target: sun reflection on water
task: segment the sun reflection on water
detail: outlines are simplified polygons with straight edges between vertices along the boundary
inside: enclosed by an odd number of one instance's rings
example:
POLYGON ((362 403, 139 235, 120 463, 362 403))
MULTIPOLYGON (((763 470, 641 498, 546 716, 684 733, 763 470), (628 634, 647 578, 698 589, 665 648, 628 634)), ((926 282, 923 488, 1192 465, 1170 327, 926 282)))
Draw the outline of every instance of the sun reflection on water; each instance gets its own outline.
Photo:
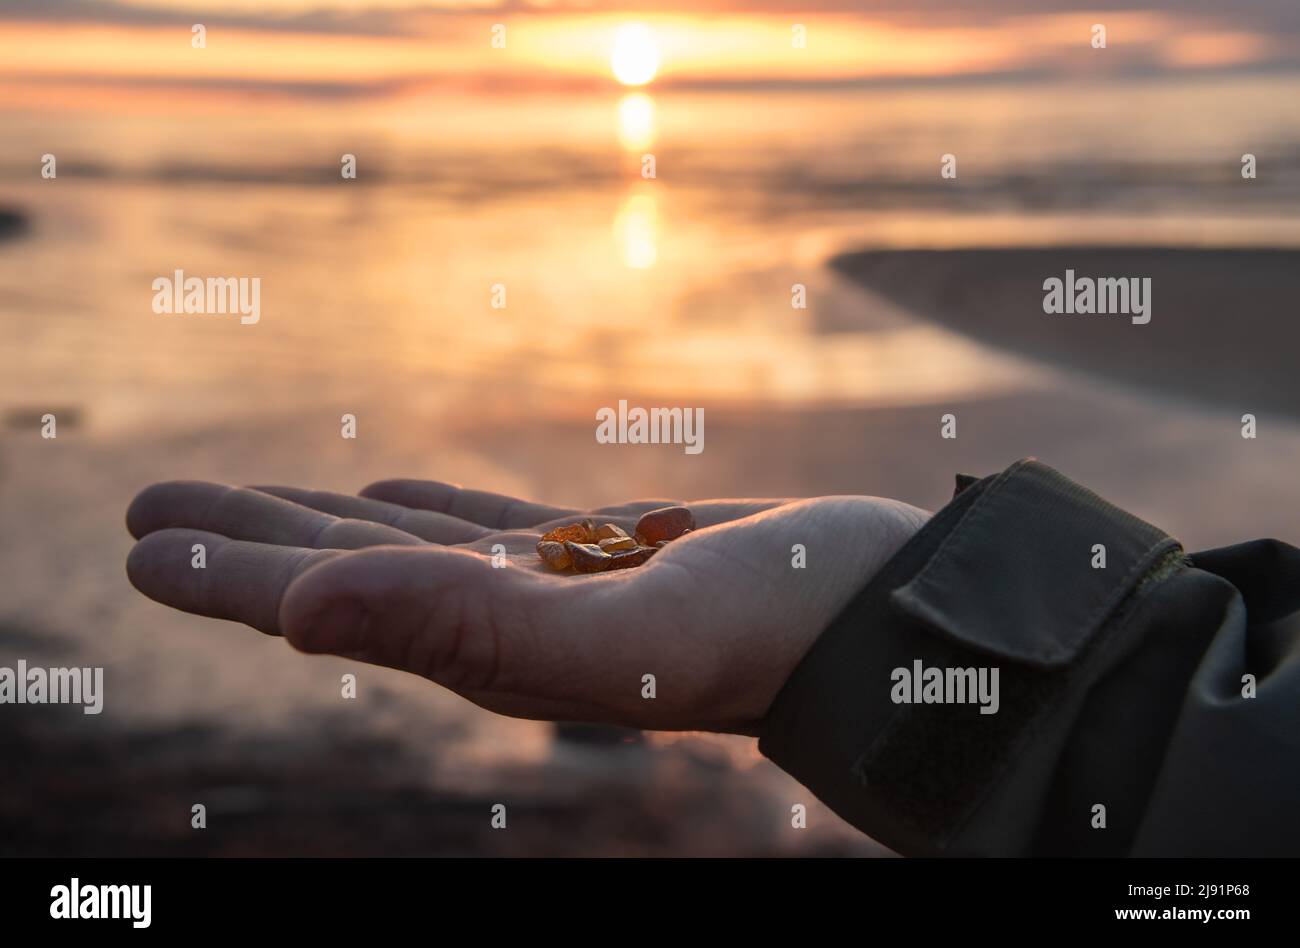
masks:
POLYGON ((652 195, 642 191, 630 195, 623 204, 614 224, 615 233, 621 244, 623 260, 628 267, 635 269, 647 269, 654 266, 658 258, 658 239, 659 223, 657 202, 652 195))
POLYGON ((653 143, 655 136, 655 107, 653 99, 647 94, 638 92, 628 94, 622 97, 618 106, 618 133, 620 142, 625 149, 632 151, 643 149, 653 143))
MULTIPOLYGON (((658 258, 659 215, 657 202, 645 180, 640 180, 624 200, 614 223, 615 238, 620 245, 623 262, 632 269, 648 269, 654 266, 658 258)), ((623 95, 618 104, 617 131, 620 143, 632 160, 639 178, 642 168, 642 152, 654 142, 656 135, 656 112, 653 98, 641 91, 623 95)))

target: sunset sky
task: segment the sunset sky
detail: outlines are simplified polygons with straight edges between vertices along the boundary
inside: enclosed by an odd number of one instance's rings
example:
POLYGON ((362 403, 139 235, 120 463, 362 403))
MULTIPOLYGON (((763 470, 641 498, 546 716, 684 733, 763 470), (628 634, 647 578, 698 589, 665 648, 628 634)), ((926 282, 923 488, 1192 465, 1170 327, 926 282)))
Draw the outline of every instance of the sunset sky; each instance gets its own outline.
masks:
POLYGON ((316 96, 388 94, 431 89, 536 90, 609 86, 617 82, 611 58, 621 29, 641 23, 653 50, 633 49, 632 58, 653 53, 655 87, 726 87, 887 82, 989 76, 1031 79, 1077 72, 1096 75, 1098 66, 1115 74, 1286 68, 1300 63, 1300 5, 1291 0, 1253 0, 1225 5, 1179 0, 1111 0, 1090 4, 1059 0, 814 0, 798 4, 776 0, 670 0, 656 4, 570 0, 540 0, 536 3, 483 0, 6 0, 0 4, 0 93, 8 100, 68 103, 91 88, 204 93, 249 89, 316 96), (1108 49, 1092 50, 1089 30, 1098 21, 1107 28, 1108 49), (199 22, 208 30, 205 50, 191 49, 189 28, 199 22), (505 26, 506 48, 492 48, 492 29, 505 26), (806 29, 806 48, 791 43, 796 24, 806 29))

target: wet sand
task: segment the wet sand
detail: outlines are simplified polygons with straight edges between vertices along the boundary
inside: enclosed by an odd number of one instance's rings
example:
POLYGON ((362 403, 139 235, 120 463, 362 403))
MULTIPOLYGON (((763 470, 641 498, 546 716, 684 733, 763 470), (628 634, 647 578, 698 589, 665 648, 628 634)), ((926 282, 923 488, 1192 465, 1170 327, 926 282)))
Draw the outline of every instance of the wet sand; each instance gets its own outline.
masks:
POLYGON ((948 250, 873 251, 841 255, 832 262, 836 269, 913 313, 999 347, 1092 374, 1243 412, 1277 411, 1300 416, 1300 373, 1296 372, 1300 325, 1293 317, 1300 294, 1300 251, 1291 249, 1227 249, 1081 246, 1073 247, 948 250), (1150 322, 1139 325, 1124 315, 1044 314, 1044 280, 1064 277, 1068 269, 1080 277, 1135 277, 1151 279, 1152 306, 1150 322))
POLYGON ((436 738, 418 754, 404 741, 378 732, 366 718, 344 712, 307 716, 294 736, 242 732, 213 722, 88 734, 85 729, 51 726, 51 716, 31 707, 8 711, 11 721, 0 733, 0 750, 8 773, 23 775, 0 784, 0 856, 362 856, 862 856, 882 852, 866 839, 828 829, 829 815, 810 807, 821 827, 800 834, 788 829, 788 810, 774 807, 766 786, 706 747, 653 748, 631 738, 597 746, 568 741, 545 766, 518 764, 494 769, 495 786, 447 786, 430 777, 438 758, 436 738), (499 830, 490 825, 494 804, 507 805, 507 826, 499 830), (191 806, 206 806, 206 828, 191 826, 191 806))
MULTIPOLYGON (((637 496, 801 496, 852 492, 892 496, 933 510, 948 500, 954 472, 990 473, 1032 454, 1181 538, 1192 550, 1264 535, 1300 542, 1300 511, 1292 474, 1300 465, 1300 425, 1283 412, 1262 412, 1259 439, 1243 441, 1233 385, 1206 391, 1194 381, 1210 356, 1225 377, 1252 352, 1277 362, 1293 327, 1277 314, 1254 349, 1195 350, 1178 373, 1174 354, 1149 350, 1150 361, 1164 360, 1169 385, 1115 384, 1108 335, 1077 344, 1049 334, 1040 347, 1059 370, 1031 364, 1012 390, 903 405, 779 407, 707 404, 707 450, 690 457, 674 446, 597 445, 591 405, 558 410, 521 404, 508 412, 450 412, 430 398, 352 405, 364 422, 364 442, 339 439, 336 411, 273 413, 185 430, 102 430, 93 409, 54 441, 11 428, 0 443, 0 501, 6 511, 6 542, 1 548, 0 661, 105 666, 106 712, 86 717, 73 708, 9 710, 0 750, 17 779, 0 788, 0 852, 11 854, 824 854, 873 855, 883 851, 819 805, 798 784, 758 757, 752 740, 702 735, 562 735, 547 724, 498 718, 412 676, 293 653, 284 643, 233 624, 179 614, 139 597, 125 581, 123 511, 136 490, 155 479, 195 477, 234 483, 293 483, 349 492, 384 476, 431 477, 562 503, 599 505, 637 496), (489 829, 489 806, 503 798, 512 805, 510 831, 489 829), (339 675, 361 672, 358 701, 339 700, 339 675), (810 804, 810 830, 789 829, 791 803, 810 804), (188 813, 196 801, 209 805, 209 830, 191 830, 188 813), (939 438, 940 415, 958 415, 958 439, 939 438)), ((999 253, 976 264, 937 254, 866 255, 838 286, 837 304, 811 313, 827 336, 881 323, 882 332, 944 308, 944 322, 980 340, 1033 331, 1042 281, 1063 259, 999 253), (1030 309, 997 306, 997 287, 1030 309)), ((1158 287, 1150 326, 1123 325, 1116 346, 1174 321, 1158 287)), ((1181 309, 1186 324, 1213 326, 1214 304, 1181 309)), ((1256 369, 1239 368, 1235 382, 1260 384, 1256 369)), ((1073 255, 1075 269, 1110 261, 1073 255)))

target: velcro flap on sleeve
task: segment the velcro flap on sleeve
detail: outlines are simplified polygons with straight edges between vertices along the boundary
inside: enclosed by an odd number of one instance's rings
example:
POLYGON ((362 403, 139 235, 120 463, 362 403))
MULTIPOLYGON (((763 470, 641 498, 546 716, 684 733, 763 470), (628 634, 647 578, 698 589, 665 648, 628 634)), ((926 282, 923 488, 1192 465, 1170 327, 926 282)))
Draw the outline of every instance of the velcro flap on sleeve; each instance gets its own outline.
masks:
POLYGON ((914 578, 891 594, 893 607, 959 644, 993 655, 1046 668, 1069 664, 1093 638, 1116 606, 1139 583, 1155 561, 1178 545, 1166 533, 1114 506, 1045 465, 1029 459, 1016 464, 999 476, 965 513, 934 556, 914 578))

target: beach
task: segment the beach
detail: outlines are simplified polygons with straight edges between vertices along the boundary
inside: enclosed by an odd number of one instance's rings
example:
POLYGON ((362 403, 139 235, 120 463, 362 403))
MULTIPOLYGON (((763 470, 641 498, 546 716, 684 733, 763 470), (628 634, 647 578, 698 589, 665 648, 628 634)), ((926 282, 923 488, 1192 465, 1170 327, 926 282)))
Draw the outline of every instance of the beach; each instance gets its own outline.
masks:
MULTIPOLYGON (((1195 124, 1203 101, 1177 83, 1152 83, 1141 100, 1101 87, 1068 90, 1086 116, 1130 108, 1160 114, 1156 130, 1086 163, 1090 174, 1061 183, 1069 143, 1045 130, 1060 89, 923 89, 888 95, 655 97, 662 177, 651 186, 629 170, 618 99, 524 103, 508 101, 298 109, 280 120, 131 116, 137 134, 120 150, 91 117, 16 115, 13 129, 69 156, 55 182, 36 179, 12 144, 0 143, 0 202, 28 222, 0 244, 3 437, 0 441, 0 662, 104 667, 104 713, 62 707, 16 711, 0 739, 15 779, 0 787, 0 854, 144 854, 884 855, 738 737, 573 730, 497 717, 410 675, 305 655, 244 627, 174 612, 138 595, 125 580, 125 507, 151 481, 192 478, 236 484, 287 484, 350 492, 383 477, 435 478, 563 505, 597 506, 645 496, 685 499, 873 494, 936 510, 951 497, 956 473, 986 475, 1033 455, 1199 550, 1262 536, 1300 541, 1294 475, 1300 456, 1293 373, 1297 194, 1275 176, 1242 193, 1231 150, 1245 137, 1276 167, 1298 152, 1281 105, 1227 114, 1215 129, 1195 124), (204 276, 261 278, 260 321, 153 313, 151 281, 179 270, 204 276), (1067 273, 1152 278, 1151 320, 1043 313, 1043 281, 1067 273), (702 409, 706 449, 690 455, 676 445, 600 444, 597 418, 620 403, 702 409), (970 156, 955 187, 901 172, 952 147, 970 156), (1038 144, 1015 175, 998 173, 989 132, 1038 144), (343 184, 331 173, 343 151, 385 155, 374 175, 343 184), (1210 140, 1194 157, 1161 149, 1180 122, 1210 140), (490 806, 510 803, 510 831, 489 829, 490 806), (793 804, 809 806, 809 830, 790 828, 793 804), (208 830, 190 828, 193 804, 208 805, 208 830), (341 675, 358 674, 357 699, 341 698, 341 675), (58 438, 40 436, 45 412, 59 416, 58 438), (1242 414, 1257 415, 1258 437, 1242 439, 1242 414), (339 437, 344 413, 357 418, 357 439, 339 437), (494 283, 508 287, 505 309, 491 307, 494 283), (793 285, 806 288, 807 308, 791 306, 793 285), (951 413, 958 437, 940 437, 951 413)), ((1238 80, 1261 103, 1287 102, 1296 78, 1238 80)))
MULTIPOLYGON (((130 544, 120 519, 133 492, 159 476, 294 483, 347 491, 394 473, 459 481, 561 503, 601 504, 648 494, 680 498, 870 493, 937 510, 950 495, 955 472, 993 473, 1020 456, 1039 456, 1114 502, 1172 531, 1193 550, 1265 535, 1300 539, 1300 512, 1289 473, 1300 463, 1300 426, 1287 414, 1261 411, 1261 437, 1241 439, 1237 406, 1093 377, 1072 368, 1011 393, 900 406, 709 410, 707 465, 689 467, 682 451, 596 443, 593 418, 564 415, 452 423, 444 411, 362 406, 367 450, 353 451, 325 421, 297 414, 132 440, 129 446, 74 427, 52 444, 31 432, 8 433, 4 449, 6 619, 0 637, 6 656, 107 667, 108 712, 93 719, 63 708, 54 717, 29 713, 6 733, 5 756, 23 776, 0 799, 7 853, 374 854, 484 853, 869 854, 880 853, 763 760, 745 738, 623 735, 589 744, 560 739, 548 725, 497 718, 412 677, 332 659, 307 659, 243 627, 170 612, 131 591, 121 568, 130 544), (817 833, 798 837, 754 828, 779 825, 792 800, 811 804, 817 833), (502 793, 522 802, 515 833, 492 835, 483 816, 502 793), (191 803, 205 801, 219 833, 201 834, 186 828, 191 803), (347 671, 361 675, 360 700, 340 701, 338 682, 347 671), (33 821, 29 807, 31 786, 58 803, 33 821), (939 438, 940 417, 957 416, 958 438, 939 438), (566 472, 574 465, 601 472, 577 486, 566 472), (427 432, 419 448, 409 445, 409 431, 427 432)), ((954 275, 942 254, 910 259, 907 284, 934 285, 954 275)), ((981 325, 983 301, 948 299, 966 334, 996 336, 1006 325, 981 325)), ((1040 265, 1009 252, 998 273, 1006 282, 1038 280, 1040 265)))

